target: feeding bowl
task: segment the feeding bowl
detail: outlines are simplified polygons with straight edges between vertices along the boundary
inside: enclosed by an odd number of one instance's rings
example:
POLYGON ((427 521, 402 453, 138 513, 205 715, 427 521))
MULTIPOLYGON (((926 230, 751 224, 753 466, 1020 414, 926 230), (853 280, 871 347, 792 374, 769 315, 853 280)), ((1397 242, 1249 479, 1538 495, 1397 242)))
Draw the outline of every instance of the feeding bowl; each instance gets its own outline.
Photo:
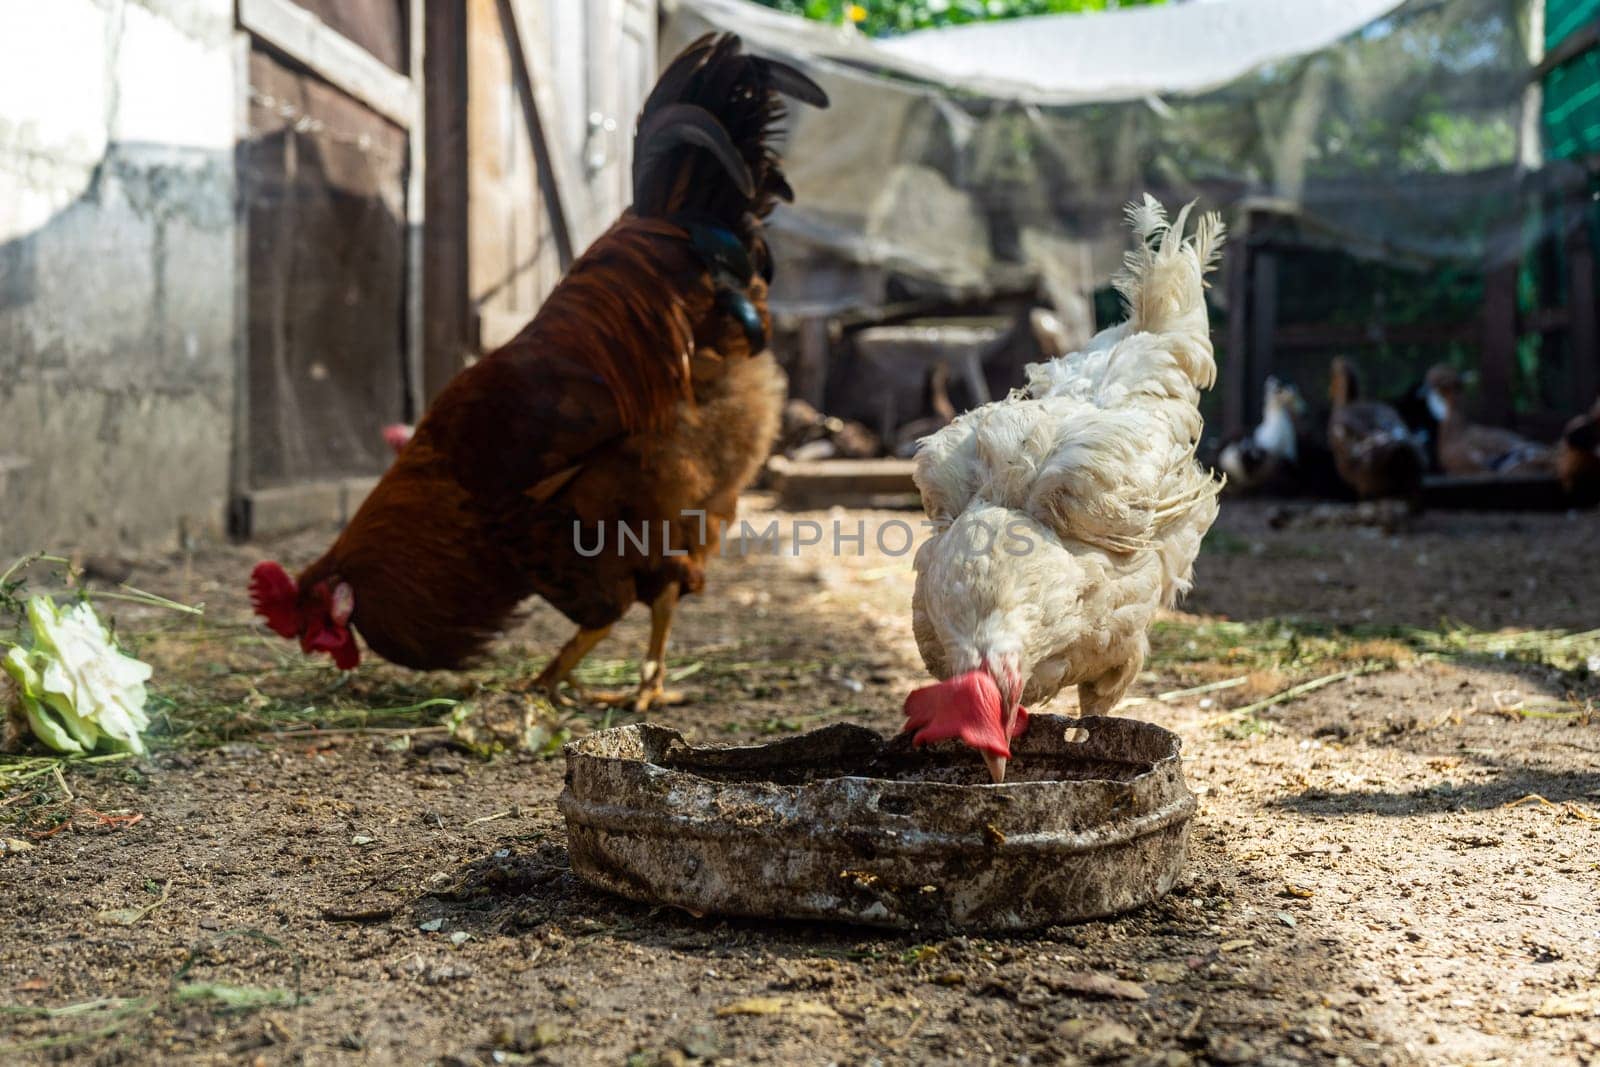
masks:
POLYGON ((572 866, 588 882, 631 899, 726 915, 840 921, 898 928, 1020 930, 1116 914, 1155 900, 1170 890, 1181 868, 1196 802, 1183 781, 1177 735, 1150 723, 1111 717, 1070 718, 1040 714, 1015 743, 1006 783, 992 786, 976 752, 954 743, 914 750, 904 736, 888 740, 860 726, 840 724, 766 745, 733 748, 692 746, 675 730, 643 723, 602 731, 566 745, 567 775, 559 806, 567 822, 572 866))

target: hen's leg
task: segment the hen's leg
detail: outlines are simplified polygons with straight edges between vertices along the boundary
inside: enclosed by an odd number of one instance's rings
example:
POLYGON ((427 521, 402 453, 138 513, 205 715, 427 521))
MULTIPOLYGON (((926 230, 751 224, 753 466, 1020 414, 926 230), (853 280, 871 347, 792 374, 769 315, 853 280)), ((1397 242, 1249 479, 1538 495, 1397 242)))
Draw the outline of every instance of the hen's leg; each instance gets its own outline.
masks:
POLYGON ((1078 690, 1080 715, 1109 715, 1140 672, 1144 662, 1144 654, 1141 652, 1122 666, 1094 680, 1080 684, 1078 690))
POLYGON ((578 664, 611 630, 608 626, 596 629, 580 629, 563 647, 531 684, 531 688, 546 693, 552 700, 557 699, 559 687, 566 681, 581 697, 585 696, 583 689, 570 679, 570 674, 578 664))

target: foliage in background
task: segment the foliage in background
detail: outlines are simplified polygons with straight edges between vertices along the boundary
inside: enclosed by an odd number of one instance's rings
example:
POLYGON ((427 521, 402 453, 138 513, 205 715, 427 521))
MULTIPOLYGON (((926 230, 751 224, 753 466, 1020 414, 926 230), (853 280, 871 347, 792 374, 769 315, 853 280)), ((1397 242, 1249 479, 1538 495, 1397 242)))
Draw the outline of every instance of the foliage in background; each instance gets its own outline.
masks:
POLYGON ((787 13, 832 23, 853 23, 866 33, 877 36, 998 19, 1051 14, 1081 13, 1163 3, 1167 0, 861 0, 855 3, 844 0, 758 0, 765 5, 787 13))

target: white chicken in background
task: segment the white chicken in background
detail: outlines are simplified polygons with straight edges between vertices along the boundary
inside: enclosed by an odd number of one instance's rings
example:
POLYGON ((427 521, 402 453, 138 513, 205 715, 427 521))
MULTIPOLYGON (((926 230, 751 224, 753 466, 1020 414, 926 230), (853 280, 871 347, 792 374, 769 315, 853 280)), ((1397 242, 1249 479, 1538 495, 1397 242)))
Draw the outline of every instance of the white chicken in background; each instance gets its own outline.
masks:
POLYGON ((1216 517, 1219 485, 1194 458, 1201 433, 1200 390, 1212 386, 1216 372, 1203 293, 1203 275, 1214 265, 1224 230, 1218 216, 1207 214, 1186 238, 1187 206, 1170 225, 1163 207, 1148 195, 1127 212, 1139 242, 1116 281, 1128 320, 1095 336, 1084 351, 1027 367, 1027 387, 964 415, 923 442, 914 476, 935 531, 917 553, 912 627, 925 664, 941 682, 914 691, 906 700, 907 727, 918 745, 956 737, 981 752, 996 783, 1003 780, 1012 740, 1027 727, 1025 704, 1043 701, 1076 683, 1081 714, 1110 712, 1140 671, 1149 648, 1147 632, 1157 612, 1188 590, 1200 542, 1216 517))
POLYGON ((1295 387, 1268 376, 1264 386, 1262 421, 1251 434, 1227 443, 1218 454, 1217 465, 1228 477, 1230 487, 1236 491, 1256 489, 1293 468, 1298 460, 1298 430, 1296 419, 1305 412, 1306 404, 1295 387))

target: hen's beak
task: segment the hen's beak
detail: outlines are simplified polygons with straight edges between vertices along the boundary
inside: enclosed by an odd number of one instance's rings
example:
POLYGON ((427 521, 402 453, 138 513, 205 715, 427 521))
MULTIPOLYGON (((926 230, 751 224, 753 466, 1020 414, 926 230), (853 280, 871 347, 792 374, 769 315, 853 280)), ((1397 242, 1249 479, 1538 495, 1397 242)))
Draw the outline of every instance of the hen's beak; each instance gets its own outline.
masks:
POLYGON ((982 751, 982 756, 994 783, 999 784, 1003 783, 1008 762, 1007 758, 988 751, 982 751))

